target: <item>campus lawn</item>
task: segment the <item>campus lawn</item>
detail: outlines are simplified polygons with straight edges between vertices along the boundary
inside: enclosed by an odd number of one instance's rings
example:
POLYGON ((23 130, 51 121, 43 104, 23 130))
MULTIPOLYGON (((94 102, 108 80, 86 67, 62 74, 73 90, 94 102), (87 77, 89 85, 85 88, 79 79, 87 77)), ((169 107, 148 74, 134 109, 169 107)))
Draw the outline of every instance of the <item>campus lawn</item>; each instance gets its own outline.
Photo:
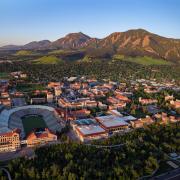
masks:
POLYGON ((41 116, 26 116, 28 117, 24 117, 22 120, 23 125, 25 133, 26 133, 26 135, 30 133, 32 131, 37 128, 46 128, 47 126, 45 122, 41 116))
POLYGON ((16 89, 19 91, 26 92, 30 92, 36 90, 45 90, 46 88, 44 85, 40 84, 30 84, 26 83, 28 84, 17 84, 16 89))

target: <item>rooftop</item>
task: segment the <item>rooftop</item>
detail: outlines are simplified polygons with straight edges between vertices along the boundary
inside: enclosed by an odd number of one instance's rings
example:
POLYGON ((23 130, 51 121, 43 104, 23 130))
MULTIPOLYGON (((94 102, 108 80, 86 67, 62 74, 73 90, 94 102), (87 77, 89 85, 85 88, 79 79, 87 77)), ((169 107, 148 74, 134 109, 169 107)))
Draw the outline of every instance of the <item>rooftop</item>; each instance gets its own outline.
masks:
POLYGON ((122 126, 126 126, 129 124, 123 120, 123 117, 122 117, 111 115, 107 116, 103 116, 95 118, 100 122, 98 123, 100 123, 104 126, 108 128, 122 126))
POLYGON ((85 136, 90 135, 95 135, 99 134, 106 133, 106 131, 98 125, 90 124, 92 125, 88 125, 78 126, 76 128, 81 134, 85 136))

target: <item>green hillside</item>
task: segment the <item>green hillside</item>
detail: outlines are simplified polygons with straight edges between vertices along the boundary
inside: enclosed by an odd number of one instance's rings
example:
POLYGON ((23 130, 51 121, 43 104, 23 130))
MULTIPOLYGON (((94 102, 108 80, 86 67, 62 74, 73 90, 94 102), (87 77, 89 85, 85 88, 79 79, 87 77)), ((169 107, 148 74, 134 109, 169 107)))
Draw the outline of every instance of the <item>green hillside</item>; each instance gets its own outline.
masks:
POLYGON ((62 54, 66 52, 65 50, 54 50, 52 51, 51 51, 47 54, 51 55, 62 54))
POLYGON ((63 62, 63 61, 55 56, 44 56, 38 59, 33 61, 34 64, 58 64, 63 62))
POLYGON ((144 65, 171 65, 172 63, 168 61, 161 59, 157 59, 150 57, 146 56, 142 57, 126 57, 123 55, 114 55, 113 60, 120 60, 125 61, 132 62, 144 65))
POLYGON ((14 55, 21 56, 26 56, 34 54, 30 51, 25 50, 21 50, 15 53, 17 54, 14 55))

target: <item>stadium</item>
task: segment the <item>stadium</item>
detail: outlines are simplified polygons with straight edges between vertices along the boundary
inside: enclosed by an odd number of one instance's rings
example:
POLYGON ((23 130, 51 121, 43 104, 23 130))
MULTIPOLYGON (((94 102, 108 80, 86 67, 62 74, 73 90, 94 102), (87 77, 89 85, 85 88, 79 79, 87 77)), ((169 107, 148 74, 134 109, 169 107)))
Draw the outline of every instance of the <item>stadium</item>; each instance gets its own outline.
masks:
POLYGON ((27 106, 24 106, 2 111, 0 115, 0 132, 7 132, 12 130, 16 128, 21 129, 21 139, 25 138, 33 129, 40 128, 47 128, 53 132, 61 131, 63 125, 60 123, 60 119, 55 109, 51 107, 39 105, 31 105, 27 106))

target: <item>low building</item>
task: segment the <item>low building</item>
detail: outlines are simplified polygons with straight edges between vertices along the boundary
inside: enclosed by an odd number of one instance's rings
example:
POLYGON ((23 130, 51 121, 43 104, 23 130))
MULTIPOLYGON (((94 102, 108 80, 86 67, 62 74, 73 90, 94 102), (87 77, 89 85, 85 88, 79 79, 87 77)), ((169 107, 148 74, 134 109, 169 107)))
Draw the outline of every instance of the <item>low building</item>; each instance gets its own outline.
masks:
POLYGON ((72 124, 73 128, 80 140, 80 141, 85 142, 89 141, 94 140, 105 138, 109 137, 108 136, 108 133, 99 125, 98 124, 94 119, 83 119, 81 120, 77 120, 72 122, 72 124))
POLYGON ((31 104, 42 104, 46 103, 46 98, 42 97, 44 98, 31 98, 31 104))
POLYGON ((52 103, 53 101, 53 97, 54 99, 53 93, 49 92, 47 94, 47 101, 48 103, 52 103))
POLYGON ((132 127, 135 128, 141 128, 145 125, 149 125, 155 122, 153 120, 150 116, 146 116, 145 118, 141 118, 137 120, 132 121, 132 119, 130 122, 132 127))
POLYGON ((137 120, 135 121, 131 121, 130 123, 133 128, 142 128, 144 124, 143 123, 141 120, 137 120))
POLYGON ((0 100, 0 104, 1 104, 7 107, 11 107, 11 105, 12 103, 10 98, 1 98, 0 100))
POLYGON ((24 106, 27 104, 25 98, 14 98, 13 97, 12 102, 13 107, 17 107, 24 106))
POLYGON ((119 132, 125 129, 128 129, 129 124, 122 119, 123 118, 118 116, 112 115, 107 115, 109 116, 104 116, 96 117, 97 122, 101 125, 100 126, 108 132, 110 133, 115 132, 119 132))
POLYGON ((27 145, 29 147, 40 145, 46 143, 53 141, 57 141, 57 137, 54 133, 50 132, 51 131, 47 128, 44 129, 46 130, 36 130, 32 132, 28 135, 26 139, 27 145))
POLYGON ((168 95, 166 96, 165 97, 165 101, 169 101, 174 99, 174 96, 172 95, 168 95))
POLYGON ((153 120, 150 116, 146 116, 145 118, 141 118, 138 120, 141 120, 141 123, 142 121, 144 125, 149 125, 155 122, 153 120))
POLYGON ((8 92, 2 92, 1 95, 2 98, 9 98, 10 97, 8 92))
POLYGON ((140 97, 139 100, 139 101, 142 105, 155 104, 158 102, 156 99, 144 99, 140 97))
POLYGON ((116 94, 116 98, 121 101, 127 102, 127 103, 131 101, 129 98, 120 94, 118 94, 117 96, 116 94))
POLYGON ((172 100, 171 99, 170 104, 171 104, 173 108, 178 109, 180 108, 180 100, 174 100, 176 101, 172 100))
POLYGON ((78 110, 70 111, 68 114, 68 120, 72 120, 81 119, 87 118, 90 114, 91 111, 90 111, 86 109, 80 109, 82 110, 78 110))
POLYGON ((59 86, 54 88, 55 96, 60 96, 62 92, 61 87, 59 86))
POLYGON ((9 132, 6 132, 0 133, 0 152, 15 151, 20 148, 20 131, 19 129, 15 129, 9 132))
POLYGON ((53 88, 62 86, 61 85, 61 83, 59 82, 49 82, 48 84, 48 88, 53 88))

